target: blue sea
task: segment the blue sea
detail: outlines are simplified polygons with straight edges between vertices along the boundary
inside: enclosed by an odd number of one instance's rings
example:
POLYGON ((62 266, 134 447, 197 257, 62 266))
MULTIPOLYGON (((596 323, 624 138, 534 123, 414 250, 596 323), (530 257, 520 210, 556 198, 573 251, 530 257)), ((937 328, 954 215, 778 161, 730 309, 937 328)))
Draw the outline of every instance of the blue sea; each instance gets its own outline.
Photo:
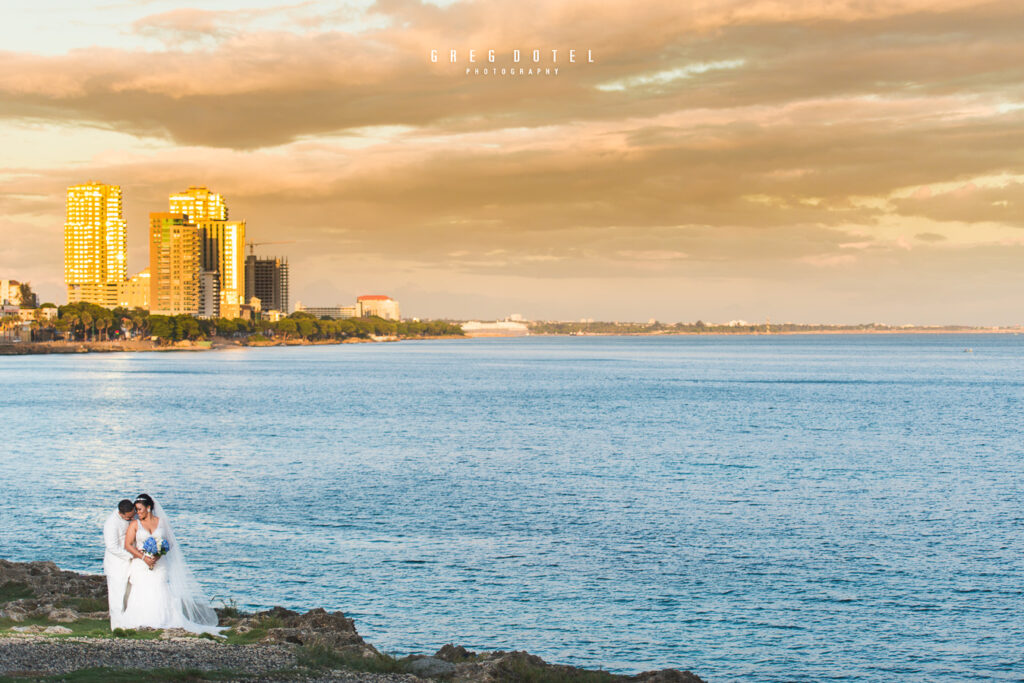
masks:
POLYGON ((389 653, 432 652, 448 641, 474 649, 526 649, 551 661, 629 673, 666 667, 688 668, 710 681, 937 680, 1024 680, 1024 335, 832 335, 705 337, 582 337, 457 340, 173 353, 0 357, 0 557, 15 560, 53 559, 65 568, 101 572, 101 522, 120 498, 146 491, 164 504, 195 572, 212 597, 246 607, 344 610, 367 640, 389 653))

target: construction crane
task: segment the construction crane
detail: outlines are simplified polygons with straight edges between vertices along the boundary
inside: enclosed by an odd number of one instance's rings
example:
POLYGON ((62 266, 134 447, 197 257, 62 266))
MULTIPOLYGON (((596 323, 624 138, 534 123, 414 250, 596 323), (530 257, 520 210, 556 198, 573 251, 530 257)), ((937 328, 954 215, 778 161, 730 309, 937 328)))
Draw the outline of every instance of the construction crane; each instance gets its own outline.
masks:
POLYGON ((285 244, 294 243, 294 240, 288 240, 284 241, 275 241, 257 242, 253 242, 247 241, 246 244, 249 248, 251 256, 254 252, 255 246, 272 245, 281 244, 285 244))

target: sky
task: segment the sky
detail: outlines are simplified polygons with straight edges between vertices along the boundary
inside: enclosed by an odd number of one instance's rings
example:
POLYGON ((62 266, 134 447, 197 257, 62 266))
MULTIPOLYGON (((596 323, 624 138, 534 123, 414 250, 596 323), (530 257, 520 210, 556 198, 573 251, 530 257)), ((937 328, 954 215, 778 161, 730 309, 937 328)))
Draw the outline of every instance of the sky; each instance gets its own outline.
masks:
POLYGON ((248 235, 260 254, 289 257, 292 305, 350 304, 358 294, 388 294, 400 300, 404 317, 497 318, 630 320, 1012 325, 1024 324, 1024 19, 1018 2, 752 0, 563 0, 277 2, 39 1, 0 11, 0 278, 30 281, 44 299, 64 304, 62 245, 66 186, 90 180, 122 185, 129 233, 129 275, 148 266, 147 213, 167 210, 167 195, 200 184, 224 195, 232 219, 246 219, 248 235))

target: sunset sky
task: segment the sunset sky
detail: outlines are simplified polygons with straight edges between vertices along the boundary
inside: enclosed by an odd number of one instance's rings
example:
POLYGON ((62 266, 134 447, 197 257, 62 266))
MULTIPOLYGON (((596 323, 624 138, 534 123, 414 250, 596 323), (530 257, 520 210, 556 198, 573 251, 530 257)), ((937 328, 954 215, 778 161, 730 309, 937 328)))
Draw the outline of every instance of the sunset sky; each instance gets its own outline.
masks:
POLYGON ((263 247, 256 253, 289 256, 293 305, 348 304, 359 294, 390 293, 409 317, 496 318, 515 312, 534 319, 762 321, 1008 325, 1024 323, 1024 19, 1019 2, 905 1, 618 2, 517 0, 474 2, 203 2, 204 10, 180 2, 43 0, 0 9, 0 278, 31 281, 43 298, 63 304, 62 237, 66 186, 90 180, 122 185, 129 225, 129 274, 148 266, 147 213, 166 210, 168 194, 199 184, 225 195, 233 219, 246 219, 250 240, 295 242, 263 247), (559 66, 558 76, 465 75, 470 48, 482 69, 492 48, 499 68, 511 66, 511 52, 543 51, 542 67, 559 66))

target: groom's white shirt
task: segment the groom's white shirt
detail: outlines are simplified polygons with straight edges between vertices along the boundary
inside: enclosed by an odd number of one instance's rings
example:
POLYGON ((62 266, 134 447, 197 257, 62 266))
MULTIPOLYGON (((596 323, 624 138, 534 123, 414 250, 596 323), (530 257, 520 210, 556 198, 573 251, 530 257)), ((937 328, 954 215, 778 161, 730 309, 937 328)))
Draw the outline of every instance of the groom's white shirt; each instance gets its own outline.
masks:
POLYGON ((129 567, 132 556, 124 547, 126 533, 129 523, 115 510, 105 521, 103 531, 105 548, 103 568, 107 578, 108 592, 108 603, 110 615, 111 628, 119 628, 124 609, 125 597, 128 585, 129 567))

